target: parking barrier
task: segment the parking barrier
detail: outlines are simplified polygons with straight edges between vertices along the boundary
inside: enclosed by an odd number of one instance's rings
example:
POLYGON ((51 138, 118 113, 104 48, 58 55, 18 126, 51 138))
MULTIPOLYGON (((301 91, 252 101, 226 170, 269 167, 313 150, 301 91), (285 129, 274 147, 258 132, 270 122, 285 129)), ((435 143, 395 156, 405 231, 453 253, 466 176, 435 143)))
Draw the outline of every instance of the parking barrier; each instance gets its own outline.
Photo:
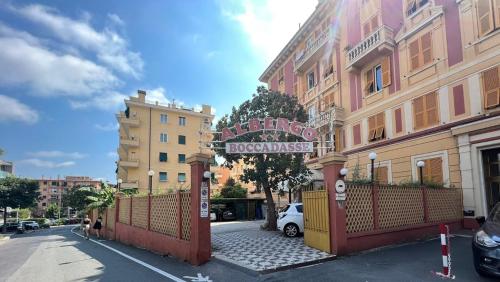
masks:
POLYGON ((436 275, 447 278, 453 279, 456 277, 455 276, 451 274, 451 264, 450 245, 449 226, 444 224, 440 224, 440 232, 441 250, 443 266, 443 272, 441 273, 439 272, 435 273, 436 275))

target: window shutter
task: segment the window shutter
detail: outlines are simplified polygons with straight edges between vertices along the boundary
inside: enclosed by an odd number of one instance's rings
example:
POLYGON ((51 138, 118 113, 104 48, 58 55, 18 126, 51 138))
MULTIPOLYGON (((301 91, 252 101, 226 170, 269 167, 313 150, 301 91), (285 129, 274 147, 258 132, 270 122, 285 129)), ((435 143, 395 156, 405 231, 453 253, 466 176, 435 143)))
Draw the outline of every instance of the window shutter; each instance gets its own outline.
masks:
POLYGON ((500 88, 499 67, 496 67, 485 71, 482 76, 483 82, 483 87, 485 104, 485 108, 492 108, 498 106, 500 103, 500 88))
POLYGON ((437 94, 435 93, 430 93, 432 94, 427 94, 425 97, 425 104, 426 122, 426 126, 434 125, 438 123, 439 122, 438 118, 437 103, 437 94))
POLYGON ((425 65, 431 62, 432 60, 432 39, 431 32, 428 32, 420 37, 421 47, 422 58, 421 65, 425 65))
POLYGON ((443 183, 443 175, 442 164, 442 160, 439 156, 439 158, 434 158, 429 160, 429 169, 430 175, 429 173, 430 179, 431 181, 437 183, 443 183))
POLYGON ((363 29, 364 37, 366 38, 370 33, 370 24, 371 23, 367 22, 363 25, 363 29))
POLYGON ((373 70, 371 69, 367 71, 366 76, 366 90, 365 88, 366 93, 364 94, 368 95, 372 92, 369 91, 372 89, 374 83, 374 79, 373 70))
POLYGON ((402 112, 401 108, 399 108, 395 110, 395 119, 396 129, 396 133, 398 133, 402 132, 402 112))
POLYGON ((419 54, 420 50, 419 45, 419 40, 417 39, 412 42, 411 42, 409 46, 410 60, 410 69, 413 70, 417 69, 419 66, 419 54))
POLYGON ((465 113, 465 105, 464 94, 463 85, 461 84, 454 87, 453 88, 453 95, 454 111, 454 115, 457 116, 461 115, 465 113))
POLYGON ((424 109, 424 97, 419 97, 413 101, 414 115, 415 122, 414 123, 415 129, 417 129, 421 128, 425 126, 424 109))
POLYGON ((388 184, 388 167, 378 167, 373 171, 375 172, 376 180, 381 184, 388 184))
POLYGON ((379 24, 378 23, 378 15, 375 15, 371 20, 371 32, 373 32, 378 29, 379 24))
POLYGON ((382 75, 383 87, 386 87, 390 85, 391 83, 390 61, 390 57, 388 56, 384 58, 381 65, 382 69, 382 75))
POLYGON ((376 117, 377 123, 376 128, 376 134, 375 138, 378 140, 383 138, 384 137, 385 125, 385 113, 383 112, 381 113, 379 113, 376 117))
POLYGON ((495 24, 496 28, 500 28, 500 0, 493 0, 494 11, 495 19, 495 24))
POLYGON ((377 122, 376 120, 376 116, 370 116, 368 120, 369 129, 368 138, 370 141, 374 139, 375 138, 377 122))
POLYGON ((481 0, 477 1, 477 9, 479 21, 479 36, 483 36, 488 33, 492 31, 494 29, 494 25, 493 12, 490 0, 481 0))

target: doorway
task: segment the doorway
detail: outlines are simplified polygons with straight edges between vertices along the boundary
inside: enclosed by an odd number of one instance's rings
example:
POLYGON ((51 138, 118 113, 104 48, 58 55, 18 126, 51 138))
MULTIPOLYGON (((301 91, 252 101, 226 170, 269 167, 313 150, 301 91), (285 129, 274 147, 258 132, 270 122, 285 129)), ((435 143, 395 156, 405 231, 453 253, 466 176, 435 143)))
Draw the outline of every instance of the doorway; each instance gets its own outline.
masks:
POLYGON ((493 149, 487 150, 482 151, 483 162, 484 172, 485 192, 486 198, 487 212, 489 213, 496 203, 500 201, 500 148, 493 149))

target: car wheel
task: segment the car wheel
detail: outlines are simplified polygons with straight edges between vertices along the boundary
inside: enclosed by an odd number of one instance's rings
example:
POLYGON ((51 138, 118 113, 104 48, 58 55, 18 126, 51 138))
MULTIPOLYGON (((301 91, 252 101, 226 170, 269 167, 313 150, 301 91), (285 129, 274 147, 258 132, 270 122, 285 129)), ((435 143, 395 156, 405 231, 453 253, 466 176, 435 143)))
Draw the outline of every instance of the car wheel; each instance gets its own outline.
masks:
POLYGON ((288 223, 284 228, 284 234, 288 237, 294 237, 298 236, 299 232, 299 229, 297 225, 293 223, 288 223))

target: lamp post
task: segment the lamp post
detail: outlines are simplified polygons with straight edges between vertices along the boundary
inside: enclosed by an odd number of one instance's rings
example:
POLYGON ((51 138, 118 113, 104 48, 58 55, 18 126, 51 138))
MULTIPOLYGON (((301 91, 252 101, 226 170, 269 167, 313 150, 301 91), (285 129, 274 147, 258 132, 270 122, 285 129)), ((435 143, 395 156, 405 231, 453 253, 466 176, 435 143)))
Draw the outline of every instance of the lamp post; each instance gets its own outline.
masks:
POLYGON ((123 181, 121 178, 117 180, 118 190, 118 192, 120 192, 121 186, 121 184, 123 181))
POLYGON ((149 180, 149 194, 152 194, 152 179, 155 172, 153 170, 149 170, 148 172, 149 180))
POLYGON ((342 168, 340 171, 340 176, 343 178, 345 178, 348 173, 348 169, 346 168, 342 168))
POLYGON ((425 165, 425 162, 423 161, 419 161, 417 162, 417 166, 419 169, 420 183, 423 187, 424 182, 423 177, 423 169, 425 165))
POLYGON ((376 157, 377 159, 377 154, 375 152, 371 152, 369 155, 369 159, 371 160, 371 182, 373 185, 374 181, 374 164, 376 157))

